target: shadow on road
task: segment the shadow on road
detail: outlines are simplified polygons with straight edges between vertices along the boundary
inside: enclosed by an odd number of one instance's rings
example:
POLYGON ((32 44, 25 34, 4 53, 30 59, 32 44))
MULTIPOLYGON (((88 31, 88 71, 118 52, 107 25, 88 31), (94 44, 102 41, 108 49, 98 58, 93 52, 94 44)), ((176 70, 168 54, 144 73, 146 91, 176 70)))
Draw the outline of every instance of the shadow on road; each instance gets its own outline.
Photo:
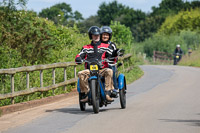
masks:
POLYGON ((159 119, 159 120, 167 122, 177 122, 186 123, 190 123, 187 125, 196 126, 200 126, 200 120, 185 120, 171 119, 159 119))
POLYGON ((59 112, 73 114, 81 114, 79 115, 84 114, 89 114, 90 112, 90 114, 94 111, 91 109, 87 109, 86 111, 82 111, 78 108, 63 108, 59 109, 51 110, 46 110, 46 112, 56 112, 54 111, 59 112))
MULTIPOLYGON (((89 108, 84 111, 82 111, 78 108, 61 108, 61 109, 47 110, 45 111, 48 112, 56 112, 54 111, 59 112, 72 114, 83 115, 88 114, 92 114, 93 113, 93 109, 91 108, 89 108)), ((103 108, 102 109, 101 108, 99 112, 101 112, 99 113, 113 110, 120 110, 120 108, 103 108)))

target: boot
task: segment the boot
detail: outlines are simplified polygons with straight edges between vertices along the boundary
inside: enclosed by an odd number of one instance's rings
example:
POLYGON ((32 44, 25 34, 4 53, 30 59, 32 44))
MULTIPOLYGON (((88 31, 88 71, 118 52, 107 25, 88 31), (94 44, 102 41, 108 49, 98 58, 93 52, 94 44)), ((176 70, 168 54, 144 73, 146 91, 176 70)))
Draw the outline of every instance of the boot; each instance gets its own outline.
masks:
POLYGON ((107 101, 111 102, 115 101, 108 95, 106 95, 106 97, 107 101))
POLYGON ((113 89, 110 96, 114 98, 117 98, 118 96, 118 91, 115 89, 113 89))
POLYGON ((86 96, 86 98, 80 100, 80 102, 88 102, 88 96, 86 96))
POLYGON ((111 95, 111 91, 105 91, 107 101, 111 102, 115 101, 109 96, 111 95))

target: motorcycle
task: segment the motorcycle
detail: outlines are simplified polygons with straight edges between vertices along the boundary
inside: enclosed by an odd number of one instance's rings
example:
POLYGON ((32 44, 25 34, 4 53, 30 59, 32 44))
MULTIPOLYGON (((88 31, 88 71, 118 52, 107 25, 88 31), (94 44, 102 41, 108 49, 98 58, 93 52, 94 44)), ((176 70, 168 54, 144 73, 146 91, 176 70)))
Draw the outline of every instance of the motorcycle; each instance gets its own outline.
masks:
POLYGON ((174 56, 174 65, 177 65, 180 60, 180 58, 181 54, 177 53, 175 53, 174 56))
MULTIPOLYGON (((83 62, 88 63, 89 67, 90 75, 88 81, 88 83, 90 90, 87 95, 84 93, 81 93, 80 85, 79 82, 79 78, 78 81, 77 86, 77 90, 79 94, 79 104, 81 112, 86 110, 86 102, 81 102, 81 99, 83 99, 87 96, 88 96, 88 105, 93 107, 93 112, 95 113, 99 113, 99 108, 105 106, 112 103, 106 99, 105 86, 105 78, 100 75, 102 74, 98 73, 102 66, 102 62, 105 61, 109 61, 105 59, 106 60, 98 61, 100 60, 88 61, 86 60, 83 62)), ((117 79, 119 91, 120 104, 122 109, 125 109, 126 107, 126 91, 127 89, 126 84, 126 80, 124 74, 120 73, 122 74, 119 74, 117 79)), ((119 96, 112 96, 112 94, 110 94, 111 97, 116 98, 119 96)), ((120 63, 119 63, 118 67, 122 64, 120 63)))

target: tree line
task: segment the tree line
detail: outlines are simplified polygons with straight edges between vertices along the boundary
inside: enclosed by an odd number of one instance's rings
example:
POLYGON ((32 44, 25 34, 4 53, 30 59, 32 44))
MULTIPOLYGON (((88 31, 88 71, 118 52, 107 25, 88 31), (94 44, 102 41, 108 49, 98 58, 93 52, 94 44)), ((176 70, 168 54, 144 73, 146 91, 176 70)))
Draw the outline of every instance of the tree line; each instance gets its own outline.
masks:
POLYGON ((200 1, 185 2, 182 0, 162 0, 158 7, 153 6, 152 8, 152 12, 146 13, 140 10, 136 10, 120 3, 116 0, 113 1, 108 3, 104 2, 103 3, 99 5, 99 8, 97 12, 97 15, 91 16, 87 19, 83 20, 81 13, 78 13, 77 17, 71 17, 77 19, 69 19, 69 17, 65 17, 65 14, 74 14, 71 10, 70 5, 64 3, 56 4, 56 5, 49 8, 43 9, 39 14, 39 16, 49 18, 55 22, 56 23, 58 23, 58 15, 62 13, 63 15, 59 16, 60 18, 60 22, 64 25, 68 24, 69 25, 73 25, 71 24, 77 23, 79 28, 83 33, 86 32, 91 25, 95 25, 99 26, 104 25, 110 25, 112 20, 113 21, 117 21, 123 24, 131 29, 132 34, 135 39, 135 41, 140 42, 150 37, 152 37, 153 34, 157 32, 160 27, 165 20, 167 16, 175 15, 176 14, 180 11, 184 11, 188 9, 194 9, 198 7, 200 7, 200 1), (63 10, 65 6, 68 10, 63 10), (55 11, 55 8, 57 8, 57 11, 55 11), (53 13, 48 13, 50 12, 55 12, 53 13))

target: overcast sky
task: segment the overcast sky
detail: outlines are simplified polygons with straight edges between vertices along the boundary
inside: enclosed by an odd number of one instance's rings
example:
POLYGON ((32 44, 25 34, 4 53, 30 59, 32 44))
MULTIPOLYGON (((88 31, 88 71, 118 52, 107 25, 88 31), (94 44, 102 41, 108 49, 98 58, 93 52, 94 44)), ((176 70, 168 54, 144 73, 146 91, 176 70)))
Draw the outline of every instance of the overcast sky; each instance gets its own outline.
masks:
MULTIPOLYGON (((102 2, 106 2, 108 5, 108 3, 114 1, 112 0, 28 0, 27 7, 28 10, 33 10, 39 13, 42 9, 51 7, 52 6, 58 3, 60 3, 64 2, 70 5, 74 13, 75 9, 76 10, 80 12, 83 16, 85 18, 87 18, 92 15, 96 15, 100 5, 102 2)), ((130 7, 134 9, 139 9, 145 12, 151 12, 151 7, 154 6, 158 7, 159 3, 161 3, 162 0, 116 0, 119 1, 117 2, 130 7)), ((191 0, 186 0, 189 1, 191 0)))

